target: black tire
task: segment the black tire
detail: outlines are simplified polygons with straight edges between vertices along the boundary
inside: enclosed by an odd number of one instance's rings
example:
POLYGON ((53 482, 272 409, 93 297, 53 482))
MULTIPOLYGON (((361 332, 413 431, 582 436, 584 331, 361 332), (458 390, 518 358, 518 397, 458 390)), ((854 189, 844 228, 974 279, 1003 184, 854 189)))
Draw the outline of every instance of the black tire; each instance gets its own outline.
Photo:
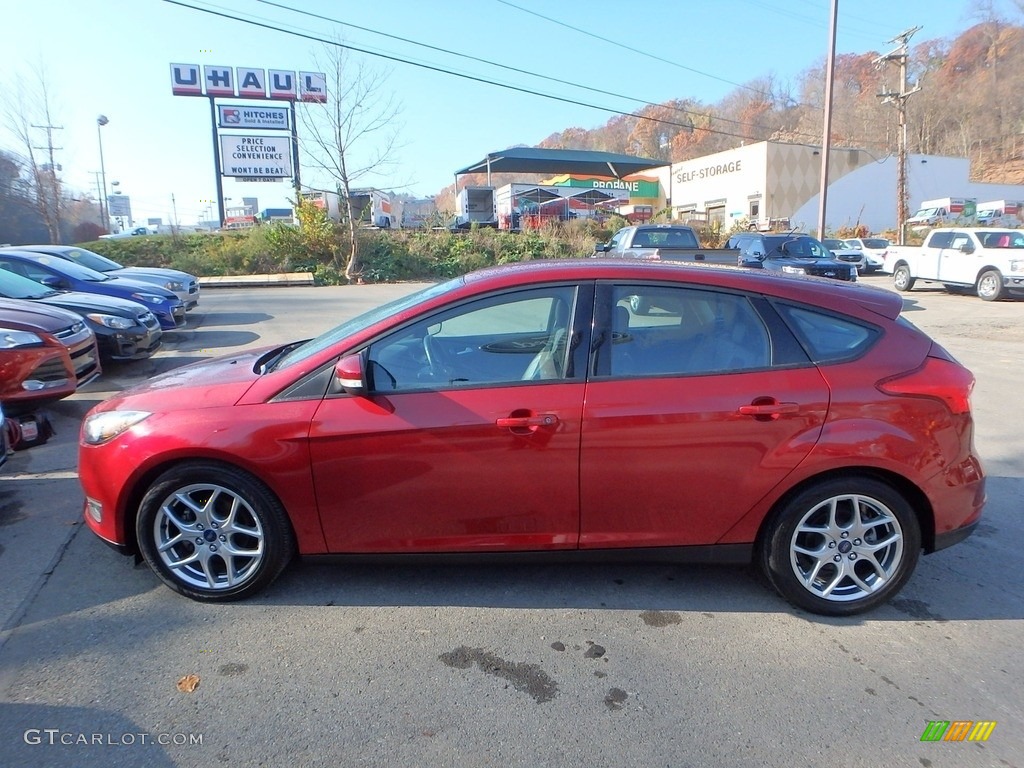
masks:
POLYGON ((978 278, 976 286, 976 291, 979 298, 986 301, 996 301, 1005 298, 1007 291, 1001 273, 995 269, 990 269, 983 272, 978 278))
POLYGON ((759 552, 760 567, 776 591, 793 605, 821 615, 848 616, 868 611, 889 600, 904 586, 916 567, 921 548, 920 526, 912 509, 904 497, 892 487, 878 480, 861 477, 845 477, 821 482, 804 489, 780 507, 764 532, 759 552))
POLYGON ((895 268, 893 275, 894 286, 898 291, 907 292, 913 289, 916 279, 912 276, 908 266, 903 263, 895 268))
POLYGON ((235 467, 211 462, 197 461, 178 465, 158 477, 144 496, 136 522, 136 533, 140 552, 153 571, 170 588, 192 599, 208 602, 230 601, 248 597, 264 589, 275 580, 294 555, 296 547, 294 534, 285 510, 274 494, 257 478, 235 467), (187 497, 192 505, 183 503, 187 497))

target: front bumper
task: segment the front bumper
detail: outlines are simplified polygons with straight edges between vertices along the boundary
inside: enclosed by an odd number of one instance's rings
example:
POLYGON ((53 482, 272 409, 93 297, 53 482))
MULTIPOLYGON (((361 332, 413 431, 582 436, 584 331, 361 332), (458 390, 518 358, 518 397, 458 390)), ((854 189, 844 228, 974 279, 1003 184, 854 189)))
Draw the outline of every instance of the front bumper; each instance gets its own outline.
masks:
POLYGON ((97 339, 101 358, 118 361, 135 360, 145 359, 151 356, 160 348, 162 332, 158 329, 150 329, 141 327, 136 329, 110 331, 105 333, 97 332, 97 339))
POLYGON ((153 313, 159 319, 162 330, 174 330, 185 326, 187 321, 186 318, 186 310, 184 305, 178 304, 169 311, 152 309, 153 313))
POLYGON ((939 551, 954 545, 968 538, 976 529, 980 521, 975 522, 960 528, 944 533, 936 535, 934 547, 931 552, 939 551))

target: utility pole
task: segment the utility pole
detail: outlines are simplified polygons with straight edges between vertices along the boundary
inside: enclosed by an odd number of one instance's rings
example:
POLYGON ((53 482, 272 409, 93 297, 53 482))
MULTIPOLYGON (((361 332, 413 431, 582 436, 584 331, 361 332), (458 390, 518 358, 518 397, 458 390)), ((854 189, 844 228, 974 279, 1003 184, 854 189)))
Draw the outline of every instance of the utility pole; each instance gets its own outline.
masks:
POLYGON ((829 55, 826 65, 826 79, 824 92, 823 125, 823 134, 820 173, 819 196, 818 227, 817 235, 820 241, 826 237, 826 220, 829 164, 831 149, 832 104, 834 86, 834 69, 836 45, 836 34, 838 7, 838 0, 832 0, 829 33, 829 55))
POLYGON ((55 151, 62 150, 62 147, 54 147, 53 140, 53 130, 63 130, 63 126, 57 126, 50 124, 48 119, 47 124, 43 125, 32 124, 30 127, 47 130, 47 145, 43 147, 35 146, 34 149, 47 150, 49 161, 46 174, 39 174, 38 169, 34 169, 38 186, 45 178, 47 190, 43 196, 46 201, 44 205, 47 210, 45 218, 52 243, 60 243, 61 208, 60 192, 56 174, 59 168, 55 161, 55 151))
POLYGON ((106 231, 105 216, 105 212, 103 198, 103 192, 101 186, 101 171, 93 171, 89 172, 94 176, 97 189, 97 200, 99 204, 99 224, 102 229, 106 231))
POLYGON ((899 92, 887 89, 878 95, 884 102, 895 105, 898 113, 899 132, 898 137, 897 200, 897 220, 899 245, 905 244, 905 223, 909 217, 907 183, 907 101, 910 96, 921 90, 920 85, 916 83, 913 89, 908 90, 907 66, 909 57, 908 50, 909 39, 922 28, 918 26, 905 31, 887 42, 891 44, 899 43, 899 47, 889 53, 875 59, 873 63, 877 68, 886 63, 896 63, 899 67, 899 92))

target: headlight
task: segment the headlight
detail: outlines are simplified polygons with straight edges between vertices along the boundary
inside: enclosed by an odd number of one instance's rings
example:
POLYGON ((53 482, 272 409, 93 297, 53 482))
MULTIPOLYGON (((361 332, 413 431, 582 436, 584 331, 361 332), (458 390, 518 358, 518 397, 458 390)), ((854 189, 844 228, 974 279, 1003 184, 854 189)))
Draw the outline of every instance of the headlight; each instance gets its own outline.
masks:
POLYGON ((131 295, 133 299, 154 304, 160 304, 164 301, 163 297, 157 295, 141 293, 135 293, 131 295))
POLYGON ((789 274, 797 274, 802 275, 806 274, 805 269, 800 267, 786 266, 782 266, 782 272, 789 274))
POLYGON ((110 411, 94 414, 86 419, 82 427, 82 440, 87 444, 96 445, 109 441, 150 416, 150 412, 132 411, 110 411))
POLYGON ((0 328, 0 349, 13 349, 22 347, 37 346, 43 344, 43 339, 39 336, 33 333, 25 331, 5 328, 0 328))
POLYGON ((176 292, 184 290, 184 284, 180 282, 176 281, 169 281, 165 283, 164 282, 163 287, 173 292, 176 292))
POLYGON ((134 326, 134 322, 130 319, 111 315, 96 313, 92 313, 85 316, 88 319, 96 323, 112 329, 127 329, 134 326))

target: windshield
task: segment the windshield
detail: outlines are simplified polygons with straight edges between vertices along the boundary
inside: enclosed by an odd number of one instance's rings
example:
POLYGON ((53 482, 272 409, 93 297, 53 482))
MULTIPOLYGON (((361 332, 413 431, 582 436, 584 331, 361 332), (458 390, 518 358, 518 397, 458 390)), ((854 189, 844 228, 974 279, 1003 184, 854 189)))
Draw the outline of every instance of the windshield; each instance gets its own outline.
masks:
POLYGON ((888 240, 884 239, 866 239, 863 241, 864 247, 876 249, 882 249, 887 248, 889 244, 888 240))
POLYGON ((85 249, 75 248, 70 248, 61 252, 61 256, 83 267, 103 273, 115 270, 122 269, 122 265, 103 256, 85 249))
POLYGON ((113 279, 97 271, 64 259, 46 254, 34 254, 33 262, 44 265, 66 276, 79 280, 90 282, 101 282, 113 279))
POLYGON ((368 311, 349 320, 289 351, 270 366, 267 370, 277 370, 293 365, 309 358, 349 336, 355 334, 392 315, 398 314, 420 303, 453 290, 464 283, 464 279, 460 277, 446 282, 430 286, 368 311))
POLYGON ((16 299, 38 299, 54 295, 59 292, 32 280, 0 268, 0 295, 7 298, 16 299))
POLYGON ((916 212, 915 217, 919 217, 932 216, 937 214, 938 208, 925 208, 927 209, 922 209, 916 212))
POLYGON ((836 239, 827 239, 822 241, 825 246, 830 249, 843 249, 850 247, 846 243, 840 240, 836 239))
POLYGON ((803 236, 802 237, 790 238, 776 237, 766 244, 770 245, 769 257, 776 259, 780 258, 813 259, 832 259, 833 255, 822 243, 811 237, 803 236))

